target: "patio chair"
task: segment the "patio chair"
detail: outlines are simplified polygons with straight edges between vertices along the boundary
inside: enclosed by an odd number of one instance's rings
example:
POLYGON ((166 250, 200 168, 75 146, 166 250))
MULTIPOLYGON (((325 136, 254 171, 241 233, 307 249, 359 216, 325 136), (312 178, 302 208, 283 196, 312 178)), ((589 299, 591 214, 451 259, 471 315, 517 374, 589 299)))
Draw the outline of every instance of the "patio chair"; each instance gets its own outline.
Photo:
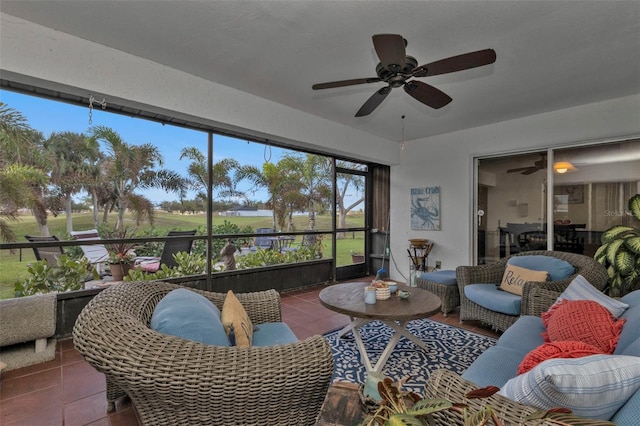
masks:
MULTIPOLYGON (((211 345, 153 331, 149 326, 154 309, 163 297, 180 286, 162 282, 126 282, 106 289, 91 300, 80 313, 73 329, 73 343, 85 360, 106 376, 108 409, 113 411, 117 399, 126 395, 130 397, 142 424, 165 425, 207 424, 212 425, 250 424, 279 425, 312 425, 319 414, 333 374, 333 359, 328 342, 320 334, 296 342, 271 346, 252 346, 247 348, 211 345)), ((254 325, 282 321, 280 293, 272 290, 236 294, 254 325)), ((226 294, 194 290, 222 309, 226 294)))
MULTIPOLYGON (((143 257, 136 260, 136 266, 140 266, 143 271, 152 273, 158 271, 163 264, 170 268, 178 266, 175 260, 174 255, 181 252, 185 252, 190 253, 193 245, 193 239, 182 239, 178 240, 172 239, 168 239, 165 243, 160 257, 143 257)), ((166 237, 187 236, 193 236, 196 234, 196 230, 190 230, 188 231, 169 231, 166 237)))
MULTIPOLYGON (((273 248, 274 237, 270 236, 263 236, 265 237, 256 236, 255 241, 254 248, 269 249, 273 248)), ((276 231, 272 228, 257 228, 256 231, 257 234, 262 234, 273 233, 276 231)))
MULTIPOLYGON (((101 276, 107 274, 104 270, 104 264, 108 261, 109 254, 106 248, 103 244, 97 244, 93 245, 81 245, 80 247, 90 264, 94 265, 95 269, 101 276)), ((83 241, 93 241, 101 239, 97 229, 92 229, 84 231, 71 231, 70 234, 75 240, 83 241)))
MULTIPOLYGON (((522 315, 531 315, 538 316, 548 309, 550 305, 540 306, 535 304, 531 291, 535 288, 540 288, 562 293, 579 273, 596 288, 603 290, 608 281, 608 275, 605 268, 593 258, 579 254, 566 252, 537 250, 519 253, 491 264, 474 266, 460 266, 456 268, 456 274, 460 297, 460 322, 467 320, 478 320, 498 330, 503 331, 509 327, 522 315), (496 285, 500 284, 509 260, 524 256, 545 256, 562 260, 567 262, 574 267, 574 273, 563 279, 540 282, 529 281, 525 282, 522 288, 522 297, 505 292, 501 292, 500 298, 492 300, 502 307, 514 307, 513 301, 517 299, 520 303, 520 311, 507 313, 490 309, 471 300, 466 294, 465 287, 477 284, 485 285, 489 284, 496 285)), ((488 301, 484 298, 483 302, 487 305, 488 301)))
MULTIPOLYGON (((52 267, 58 267, 58 260, 60 255, 64 254, 62 246, 57 246, 53 247, 32 247, 36 260, 41 261, 46 260, 48 264, 52 267)), ((49 242, 60 241, 56 236, 35 236, 25 235, 25 238, 30 242, 49 242)))

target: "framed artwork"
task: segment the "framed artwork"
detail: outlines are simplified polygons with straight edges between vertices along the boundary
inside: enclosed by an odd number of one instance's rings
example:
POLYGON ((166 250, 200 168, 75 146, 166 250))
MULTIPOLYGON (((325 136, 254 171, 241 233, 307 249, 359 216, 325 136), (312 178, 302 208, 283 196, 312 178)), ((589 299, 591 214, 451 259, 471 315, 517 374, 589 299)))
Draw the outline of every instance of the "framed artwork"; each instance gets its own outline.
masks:
POLYGON ((584 185, 563 185, 558 187, 555 195, 566 195, 568 204, 584 204, 584 185))
POLYGON ((440 217, 440 186, 429 187, 411 188, 411 204, 410 208, 411 216, 411 229, 416 230, 441 230, 440 217))

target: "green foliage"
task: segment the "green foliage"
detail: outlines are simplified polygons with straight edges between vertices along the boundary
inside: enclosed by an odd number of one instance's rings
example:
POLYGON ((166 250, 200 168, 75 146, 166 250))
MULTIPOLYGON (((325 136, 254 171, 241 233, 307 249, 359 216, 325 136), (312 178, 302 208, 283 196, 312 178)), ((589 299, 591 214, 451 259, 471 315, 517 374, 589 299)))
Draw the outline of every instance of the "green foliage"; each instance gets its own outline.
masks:
MULTIPOLYGON (((609 293, 613 296, 621 296, 637 288, 640 281, 640 229, 622 225, 615 225, 604 232, 601 238, 602 244, 595 253, 595 259, 606 267, 609 275, 609 293)), ((628 202, 628 208, 636 220, 640 222, 640 194, 635 194, 628 202)))
POLYGON ((172 277, 176 277, 198 275, 204 274, 206 270, 206 258, 198 254, 184 252, 180 252, 173 255, 178 265, 172 269, 165 265, 161 265, 160 269, 154 273, 143 272, 140 268, 135 268, 130 270, 128 276, 124 277, 124 281, 150 281, 159 280, 172 277))
MULTIPOLYGON (((222 224, 218 225, 212 227, 212 234, 216 235, 225 234, 242 234, 244 233, 249 234, 254 232, 253 228, 249 225, 240 226, 225 219, 222 224)), ((216 258, 226 243, 225 239, 218 238, 212 241, 212 252, 216 258)), ((252 238, 246 237, 248 238, 238 238, 234 240, 234 244, 238 247, 250 244, 252 238)))
MULTIPOLYGON (((52 292, 64 292, 81 289, 83 284, 89 273, 92 269, 87 260, 78 261, 73 259, 65 254, 62 254, 58 260, 58 268, 51 267, 46 260, 37 261, 28 266, 29 278, 23 282, 17 281, 14 286, 14 296, 19 297, 52 292)), ((95 271, 93 273, 95 277, 95 271)))

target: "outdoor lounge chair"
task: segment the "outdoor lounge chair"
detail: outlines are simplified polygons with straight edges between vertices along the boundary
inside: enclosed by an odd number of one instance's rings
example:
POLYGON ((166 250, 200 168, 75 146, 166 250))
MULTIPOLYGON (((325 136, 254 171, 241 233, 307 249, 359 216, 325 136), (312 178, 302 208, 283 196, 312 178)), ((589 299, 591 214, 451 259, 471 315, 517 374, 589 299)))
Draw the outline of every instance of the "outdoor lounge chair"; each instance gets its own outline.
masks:
MULTIPOLYGON (((174 255, 181 252, 185 252, 190 253, 193 245, 193 239, 168 239, 165 243, 160 257, 144 257, 136 259, 136 266, 140 266, 143 271, 152 273, 158 271, 163 264, 170 268, 178 266, 175 260, 174 255)), ((167 237, 189 236, 193 236, 196 234, 196 230, 191 230, 189 231, 169 231, 167 237)))
MULTIPOLYGON (((94 245, 82 245, 80 246, 85 256, 90 264, 94 265, 98 274, 103 275, 105 271, 103 271, 104 264, 108 261, 109 254, 106 248, 103 244, 96 244, 94 245)), ((73 231, 69 234, 76 240, 84 240, 88 241, 99 240, 101 239, 96 228, 84 231, 73 231)))
MULTIPOLYGON (((62 246, 56 246, 54 247, 32 247, 35 256, 38 261, 46 260, 48 264, 52 267, 58 267, 58 259, 64 252, 62 246)), ((60 241, 56 236, 35 236, 25 235, 25 238, 30 242, 49 242, 60 241)))

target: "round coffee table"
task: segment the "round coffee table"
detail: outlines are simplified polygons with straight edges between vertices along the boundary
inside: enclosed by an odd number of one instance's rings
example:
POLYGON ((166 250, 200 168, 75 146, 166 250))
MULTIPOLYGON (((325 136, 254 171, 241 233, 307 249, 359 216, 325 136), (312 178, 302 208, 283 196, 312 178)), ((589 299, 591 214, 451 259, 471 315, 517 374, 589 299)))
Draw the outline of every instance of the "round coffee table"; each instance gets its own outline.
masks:
POLYGON ((440 310, 441 302, 439 297, 425 290, 416 287, 398 286, 398 291, 405 290, 410 293, 410 297, 406 300, 393 295, 388 300, 379 300, 374 304, 365 304, 364 299, 364 288, 371 283, 365 282, 352 282, 328 286, 320 292, 319 297, 321 304, 329 309, 350 316, 351 322, 338 333, 340 337, 352 331, 367 371, 380 371, 391 354, 401 336, 406 337, 423 349, 428 350, 427 345, 406 329, 406 324, 411 320, 429 317, 440 310), (376 364, 372 366, 358 330, 362 326, 374 320, 379 320, 395 331, 376 364))

